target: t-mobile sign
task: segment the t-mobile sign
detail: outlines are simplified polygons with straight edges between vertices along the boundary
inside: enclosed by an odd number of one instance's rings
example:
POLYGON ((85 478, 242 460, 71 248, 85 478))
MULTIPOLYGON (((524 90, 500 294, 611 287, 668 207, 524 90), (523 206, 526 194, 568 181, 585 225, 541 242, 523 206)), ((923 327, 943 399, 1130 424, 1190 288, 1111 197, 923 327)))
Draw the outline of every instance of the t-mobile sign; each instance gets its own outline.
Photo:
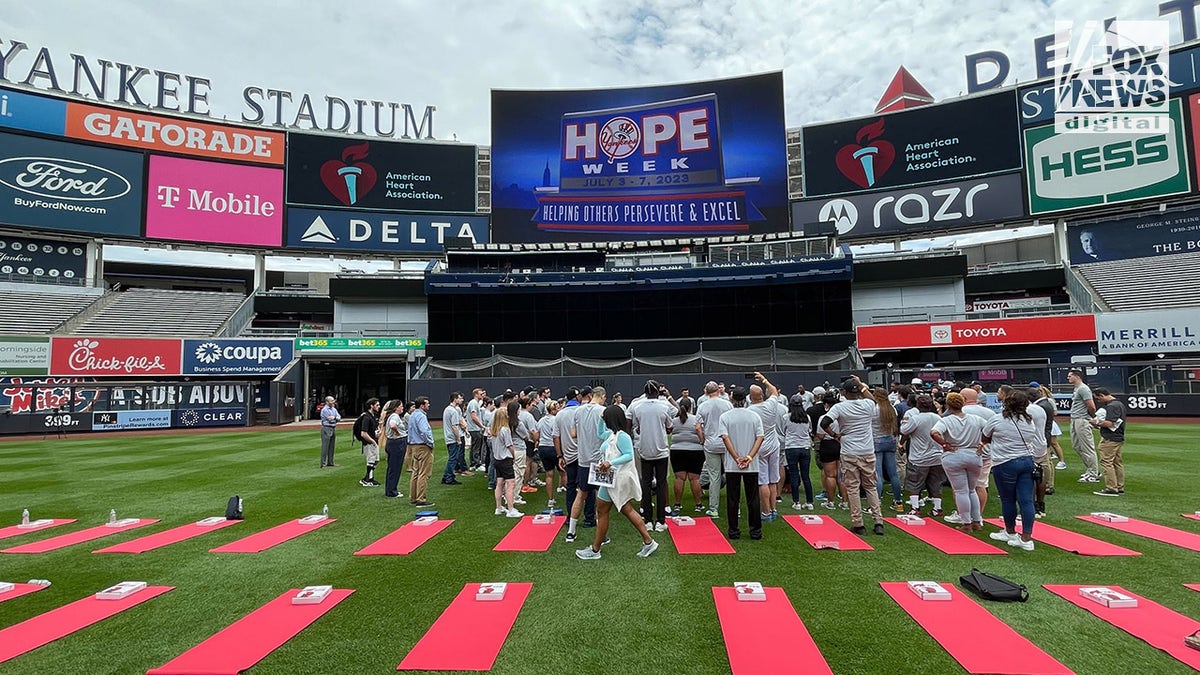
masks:
POLYGON ((283 170, 159 156, 151 156, 150 161, 146 224, 146 237, 191 242, 276 247, 281 246, 283 215, 283 170))

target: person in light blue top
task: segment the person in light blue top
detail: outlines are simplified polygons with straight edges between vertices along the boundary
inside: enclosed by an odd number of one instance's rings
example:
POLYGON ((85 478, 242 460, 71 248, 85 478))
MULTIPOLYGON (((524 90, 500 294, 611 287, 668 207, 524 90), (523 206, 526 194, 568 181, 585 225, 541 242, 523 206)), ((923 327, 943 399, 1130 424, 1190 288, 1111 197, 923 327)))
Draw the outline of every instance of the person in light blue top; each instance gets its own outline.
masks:
POLYGON ((606 538, 611 510, 614 505, 634 526, 642 537, 643 545, 637 555, 644 558, 649 556, 658 548, 658 544, 650 536, 644 521, 630 502, 641 499, 641 487, 633 461, 634 451, 632 439, 626 431, 627 420, 624 412, 619 406, 613 405, 605 409, 597 426, 603 450, 603 456, 597 467, 602 472, 612 472, 612 487, 601 486, 597 492, 597 524, 595 538, 592 546, 576 551, 576 556, 586 561, 601 558, 600 549, 606 538))

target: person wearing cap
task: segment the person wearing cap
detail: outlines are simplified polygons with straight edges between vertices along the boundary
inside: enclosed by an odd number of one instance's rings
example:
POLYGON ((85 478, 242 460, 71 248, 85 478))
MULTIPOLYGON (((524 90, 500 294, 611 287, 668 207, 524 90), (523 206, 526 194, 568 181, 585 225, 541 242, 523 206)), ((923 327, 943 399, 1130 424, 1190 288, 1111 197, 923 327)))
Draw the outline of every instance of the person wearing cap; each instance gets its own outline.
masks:
POLYGON ((706 515, 713 518, 718 518, 724 456, 727 452, 718 431, 720 418, 733 407, 731 403, 721 396, 721 385, 710 380, 705 387, 705 396, 697 406, 697 415, 702 426, 704 440, 705 460, 704 468, 708 481, 708 509, 706 515))
POLYGON ((1094 390, 1097 400, 1104 406, 1096 415, 1090 424, 1099 429, 1101 435, 1100 452, 1100 464, 1104 471, 1104 488, 1093 493, 1099 496, 1119 496, 1124 494, 1124 473, 1122 451, 1125 438, 1125 427, 1126 409, 1123 403, 1115 399, 1107 388, 1098 387, 1094 390))
POLYGON ((878 415, 878 407, 868 388, 855 374, 841 386, 845 400, 837 403, 821 418, 821 428, 828 433, 836 423, 838 431, 832 435, 841 445, 841 472, 845 490, 849 499, 852 529, 857 534, 865 534, 864 517, 862 511, 862 498, 860 488, 866 492, 869 509, 874 521, 874 534, 884 535, 884 528, 876 477, 875 452, 872 431, 873 422, 878 415))
MULTIPOLYGON (((555 416, 555 424, 552 436, 559 467, 565 474, 565 513, 571 514, 578 493, 576 489, 579 478, 578 447, 575 437, 570 433, 574 426, 574 417, 580 406, 580 391, 574 387, 568 387, 565 404, 555 416)), ((569 534, 566 540, 573 543, 575 537, 569 534)))
POLYGON ((1095 442, 1091 420, 1096 411, 1096 406, 1092 392, 1083 379, 1083 371, 1073 367, 1068 373, 1067 379, 1074 386, 1070 411, 1071 427, 1070 439, 1073 449, 1085 464, 1085 470, 1078 482, 1095 483, 1100 481, 1095 448, 1095 442))

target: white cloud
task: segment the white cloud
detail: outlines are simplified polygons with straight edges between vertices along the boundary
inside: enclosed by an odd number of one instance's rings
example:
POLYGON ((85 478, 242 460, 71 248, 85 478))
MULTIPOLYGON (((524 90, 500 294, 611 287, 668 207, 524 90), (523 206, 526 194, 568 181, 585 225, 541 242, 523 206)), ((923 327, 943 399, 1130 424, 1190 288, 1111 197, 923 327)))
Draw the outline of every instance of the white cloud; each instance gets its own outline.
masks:
MULTIPOLYGON (((0 39, 25 41, 34 50, 45 45, 69 69, 69 52, 211 78, 213 114, 237 120, 246 109, 240 97, 243 87, 258 86, 351 99, 375 99, 437 106, 435 133, 445 139, 453 132, 464 142, 489 143, 490 88, 583 88, 644 85, 782 70, 785 76, 785 107, 788 127, 869 114, 899 65, 904 65, 940 100, 966 91, 964 55, 990 49, 1008 53, 1014 67, 1009 79, 1033 79, 1033 39, 1052 32, 1055 18, 1156 18, 1158 4, 1152 0, 1018 0, 964 3, 947 0, 893 0, 853 3, 842 0, 577 0, 534 0, 421 2, 417 0, 246 2, 242 0, 107 0, 44 0, 9 4, 0 17, 0 39)), ((15 69, 27 70, 33 54, 25 52, 15 69)))

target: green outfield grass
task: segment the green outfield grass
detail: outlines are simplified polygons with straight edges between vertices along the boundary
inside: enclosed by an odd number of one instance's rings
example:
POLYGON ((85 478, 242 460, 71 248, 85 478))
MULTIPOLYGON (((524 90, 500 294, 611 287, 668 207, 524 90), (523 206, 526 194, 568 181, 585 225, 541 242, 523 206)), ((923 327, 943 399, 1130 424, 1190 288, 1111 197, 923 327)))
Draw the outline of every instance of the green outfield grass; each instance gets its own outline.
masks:
MULTIPOLYGON (((456 487, 437 484, 446 455, 439 441, 430 493, 442 516, 456 523, 410 556, 356 558, 350 554, 413 518, 414 507, 357 484, 364 465, 343 430, 335 469, 318 469, 318 430, 0 442, 0 524, 15 524, 26 506, 35 518, 77 518, 79 523, 0 542, 0 549, 101 523, 113 507, 120 517, 162 518, 153 526, 41 555, 0 555, 0 580, 51 579, 52 588, 0 604, 0 627, 6 627, 128 579, 177 587, 174 591, 0 666, 4 673, 139 673, 166 662, 289 588, 326 583, 357 592, 257 666, 252 673, 390 673, 466 582, 531 581, 535 585, 494 667, 500 673, 721 673, 730 670, 709 587, 746 579, 784 588, 835 673, 962 673, 956 663, 878 587, 879 580, 954 579, 976 566, 1028 585, 1033 595, 1027 604, 986 604, 988 610, 1078 673, 1188 673, 1183 664, 1039 588, 1042 583, 1118 584, 1192 617, 1200 617, 1200 595, 1180 584, 1200 581, 1200 554, 1078 521, 1071 516, 1107 509, 1198 533, 1200 524, 1178 515, 1200 509, 1195 425, 1131 423, 1126 451, 1128 494, 1120 499, 1093 497, 1094 484, 1076 484, 1080 463, 1059 474, 1058 493, 1048 499, 1048 522, 1141 551, 1139 558, 1084 558, 1047 546, 1003 556, 947 556, 890 527, 885 537, 867 536, 875 552, 814 551, 782 521, 766 524, 763 541, 737 540, 733 556, 677 556, 666 532, 654 535, 663 546, 649 559, 636 559, 639 539, 625 520, 615 522, 602 560, 581 563, 561 538, 547 553, 496 553, 491 550, 514 522, 494 515, 484 476, 475 475, 456 487), (245 523, 142 555, 93 555, 90 551, 221 513, 233 493, 246 499, 245 523), (216 555, 207 550, 285 521, 320 511, 327 503, 336 523, 257 555, 216 555)), ((525 511, 544 508, 544 495, 538 492, 525 511)), ((999 503, 993 492, 986 515, 998 517, 999 503)), ((848 525, 848 512, 838 511, 835 518, 848 525)))

